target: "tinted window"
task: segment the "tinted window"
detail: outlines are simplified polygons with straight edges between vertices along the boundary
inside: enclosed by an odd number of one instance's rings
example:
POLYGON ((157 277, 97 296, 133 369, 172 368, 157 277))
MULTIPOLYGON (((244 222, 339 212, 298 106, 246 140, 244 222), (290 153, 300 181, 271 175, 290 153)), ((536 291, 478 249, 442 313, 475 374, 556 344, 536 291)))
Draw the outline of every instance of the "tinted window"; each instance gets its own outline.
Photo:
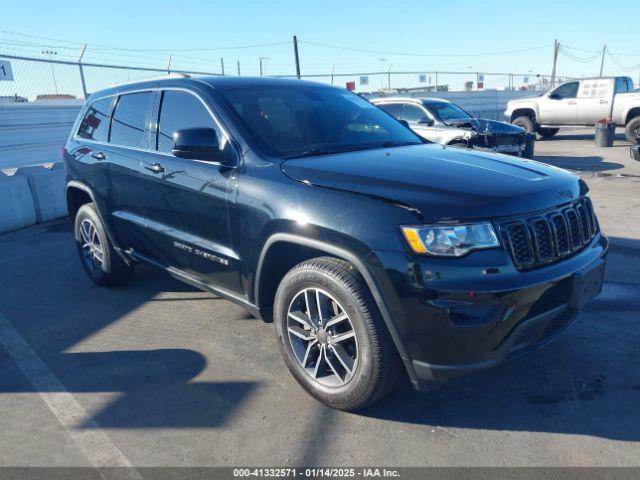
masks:
POLYGON ((570 82, 560 86, 553 92, 555 96, 562 99, 571 98, 576 98, 579 86, 579 82, 570 82))
POLYGON ((77 135, 82 138, 106 142, 108 138, 109 126, 109 109, 112 101, 112 97, 99 100, 92 103, 87 110, 84 117, 81 122, 78 130, 77 135))
POLYGON ((398 115, 400 105, 398 104, 379 104, 378 107, 396 118, 398 115))
POLYGON ((615 89, 616 93, 626 93, 629 91, 627 85, 627 79, 625 78, 616 78, 616 87, 615 89))
POLYGON ((145 124, 152 97, 151 92, 144 92, 142 93, 128 94, 120 96, 114 111, 111 129, 110 142, 117 145, 132 147, 143 148, 147 147, 147 138, 145 134, 145 124))
POLYGON ((157 150, 163 152, 171 152, 173 144, 173 133, 177 130, 181 129, 202 127, 207 128, 215 128, 215 124, 211 116, 208 111, 199 99, 190 93, 179 91, 165 91, 163 95, 159 119, 159 128, 157 142, 157 150))
POLYGON ((397 116, 400 120, 404 120, 408 122, 419 122, 427 117, 423 110, 419 107, 414 105, 407 104, 403 104, 398 116, 397 116))
POLYGON ((266 85, 259 87, 220 86, 215 89, 230 114, 245 131, 249 141, 267 154, 280 157, 315 155, 367 149, 411 143, 417 144, 422 143, 417 136, 369 102, 355 94, 341 89, 321 86, 285 84, 281 85, 266 85))
POLYGON ((447 102, 442 102, 433 101, 429 102, 424 102, 424 106, 438 119, 445 123, 455 120, 466 119, 473 118, 469 114, 457 105, 447 102))

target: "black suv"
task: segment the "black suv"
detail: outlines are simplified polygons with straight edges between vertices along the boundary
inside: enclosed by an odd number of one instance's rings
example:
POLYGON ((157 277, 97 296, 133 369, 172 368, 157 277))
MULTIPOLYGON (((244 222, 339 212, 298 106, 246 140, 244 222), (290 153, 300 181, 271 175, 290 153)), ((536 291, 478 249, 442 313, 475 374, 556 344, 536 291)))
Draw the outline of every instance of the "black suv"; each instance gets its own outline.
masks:
POLYGON ((86 272, 100 286, 124 283, 138 261, 155 265, 181 280, 236 302, 267 322, 274 322, 278 342, 287 366, 299 383, 319 400, 339 409, 357 409, 380 398, 392 389, 405 370, 415 387, 425 390, 455 376, 498 364, 549 342, 568 326, 587 302, 600 292, 608 242, 599 230, 585 183, 574 175, 551 166, 510 157, 427 144, 404 125, 356 94, 334 87, 296 80, 229 77, 195 78, 173 76, 114 87, 91 95, 79 116, 64 151, 68 172, 67 197, 79 253, 86 272))

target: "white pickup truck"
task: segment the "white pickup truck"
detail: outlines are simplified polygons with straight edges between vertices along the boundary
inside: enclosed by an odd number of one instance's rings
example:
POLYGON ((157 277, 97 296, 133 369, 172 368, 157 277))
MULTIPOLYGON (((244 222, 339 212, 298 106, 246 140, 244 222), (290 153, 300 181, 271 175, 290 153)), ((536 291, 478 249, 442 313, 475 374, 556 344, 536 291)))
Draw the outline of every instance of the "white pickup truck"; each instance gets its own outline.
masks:
POLYGON ((555 136, 560 127, 593 126, 601 118, 611 118, 618 126, 625 126, 625 135, 630 142, 635 143, 640 134, 640 91, 635 91, 632 79, 628 77, 598 77, 568 81, 545 93, 536 97, 518 99, 509 101, 505 113, 505 118, 512 123, 521 127, 531 133, 536 132, 543 137, 555 136))

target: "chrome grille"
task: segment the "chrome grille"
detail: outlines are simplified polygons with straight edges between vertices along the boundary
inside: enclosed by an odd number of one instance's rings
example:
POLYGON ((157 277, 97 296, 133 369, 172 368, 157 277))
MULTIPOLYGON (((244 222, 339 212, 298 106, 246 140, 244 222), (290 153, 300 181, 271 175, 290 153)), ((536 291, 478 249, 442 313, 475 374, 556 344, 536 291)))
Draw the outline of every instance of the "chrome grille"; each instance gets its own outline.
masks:
POLYGON ((535 268, 558 260, 576 253, 588 244, 598 231, 598 225, 589 199, 585 197, 571 206, 560 209, 544 215, 521 218, 504 222, 499 225, 499 230, 505 245, 511 255, 516 267, 521 270, 535 268))

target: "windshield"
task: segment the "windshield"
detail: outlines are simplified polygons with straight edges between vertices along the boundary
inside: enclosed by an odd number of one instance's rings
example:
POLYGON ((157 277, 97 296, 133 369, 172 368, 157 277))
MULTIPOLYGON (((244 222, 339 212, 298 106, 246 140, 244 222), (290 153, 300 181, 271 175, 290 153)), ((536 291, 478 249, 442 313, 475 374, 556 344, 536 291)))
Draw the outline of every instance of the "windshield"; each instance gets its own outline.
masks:
POLYGON ((231 113, 247 133, 250 142, 269 155, 284 158, 302 157, 347 151, 381 148, 422 143, 419 137, 393 118, 354 93, 336 88, 306 85, 271 85, 262 87, 250 87, 226 86, 215 89, 231 113))
POLYGON ((437 118, 444 123, 447 124, 455 120, 464 120, 474 118, 461 108, 451 103, 445 102, 423 102, 424 106, 437 118))

